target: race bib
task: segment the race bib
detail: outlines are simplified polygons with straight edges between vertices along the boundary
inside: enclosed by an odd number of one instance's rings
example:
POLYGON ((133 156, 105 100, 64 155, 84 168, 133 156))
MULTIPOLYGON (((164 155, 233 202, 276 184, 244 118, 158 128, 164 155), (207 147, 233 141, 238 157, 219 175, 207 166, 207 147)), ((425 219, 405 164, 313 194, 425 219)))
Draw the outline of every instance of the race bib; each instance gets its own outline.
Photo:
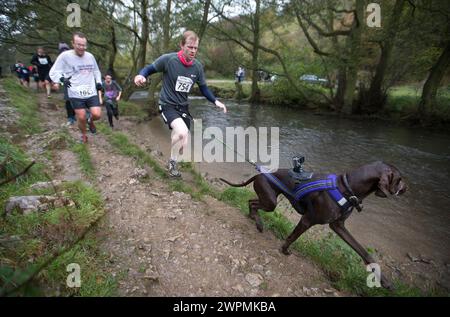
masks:
POLYGON ((194 82, 190 78, 182 76, 178 76, 176 84, 175 89, 177 92, 183 92, 188 93, 190 90, 194 82))
POLYGON ((94 95, 95 95, 94 91, 90 85, 82 85, 78 87, 77 86, 77 91, 79 96, 82 97, 88 97, 94 95))
POLYGON ((43 65, 47 65, 48 63, 47 58, 38 58, 40 64, 43 65))

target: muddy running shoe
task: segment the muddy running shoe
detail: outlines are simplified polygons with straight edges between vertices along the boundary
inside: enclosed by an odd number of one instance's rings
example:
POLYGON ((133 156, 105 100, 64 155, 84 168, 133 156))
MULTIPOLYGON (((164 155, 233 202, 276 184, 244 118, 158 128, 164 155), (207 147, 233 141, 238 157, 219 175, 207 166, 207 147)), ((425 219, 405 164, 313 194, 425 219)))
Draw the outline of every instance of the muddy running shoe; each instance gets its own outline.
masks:
POLYGON ((177 166, 177 162, 174 160, 170 159, 168 163, 168 170, 169 176, 176 177, 181 177, 181 173, 178 171, 177 166))
POLYGON ((91 117, 89 117, 88 121, 89 131, 93 134, 97 133, 96 132, 96 128, 94 123, 91 117))
POLYGON ((88 137, 86 135, 82 135, 81 138, 80 143, 84 144, 88 143, 88 137))
POLYGON ((76 121, 77 120, 73 117, 69 117, 68 120, 67 125, 70 126, 68 125, 73 125, 76 121))

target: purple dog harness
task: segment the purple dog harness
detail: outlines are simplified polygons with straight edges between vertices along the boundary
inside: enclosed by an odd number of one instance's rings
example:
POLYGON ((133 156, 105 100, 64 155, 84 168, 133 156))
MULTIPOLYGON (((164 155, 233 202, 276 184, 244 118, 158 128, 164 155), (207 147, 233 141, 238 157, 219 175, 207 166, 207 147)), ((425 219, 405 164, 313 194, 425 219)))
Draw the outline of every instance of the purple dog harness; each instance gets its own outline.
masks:
POLYGON ((298 184, 292 191, 282 182, 275 176, 262 166, 257 166, 257 170, 263 174, 266 178, 293 199, 295 203, 296 203, 302 199, 307 195, 313 192, 320 191, 327 191, 334 201, 345 211, 354 206, 352 202, 345 198, 339 190, 336 183, 337 176, 335 174, 331 174, 327 175, 326 179, 317 180, 298 184))

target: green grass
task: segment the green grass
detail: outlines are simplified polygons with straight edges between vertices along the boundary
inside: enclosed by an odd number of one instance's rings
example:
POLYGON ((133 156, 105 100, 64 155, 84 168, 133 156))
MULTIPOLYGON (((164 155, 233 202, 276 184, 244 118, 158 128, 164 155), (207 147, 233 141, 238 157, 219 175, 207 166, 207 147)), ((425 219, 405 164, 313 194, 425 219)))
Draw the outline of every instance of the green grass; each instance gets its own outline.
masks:
POLYGON ((200 197, 204 195, 209 195, 217 199, 219 199, 220 195, 220 192, 211 187, 207 182, 201 175, 201 174, 196 171, 192 163, 190 162, 180 162, 179 166, 181 171, 187 172, 191 174, 193 177, 194 183, 196 190, 196 194, 200 197))
MULTIPOLYGON (((3 167, 0 171, 0 181, 4 180, 13 176, 24 170, 25 167, 29 165, 31 161, 21 149, 13 145, 6 140, 0 137, 0 163, 3 167)), ((34 164, 27 173, 21 176, 14 181, 2 186, 0 192, 0 206, 4 206, 6 200, 11 196, 17 196, 24 192, 30 185, 39 181, 45 181, 47 178, 42 174, 43 166, 40 164, 34 164)))
POLYGON ((100 123, 98 126, 99 131, 106 135, 109 142, 123 155, 134 158, 140 166, 147 166, 151 167, 158 177, 167 181, 170 189, 173 191, 177 191, 186 193, 192 196, 193 199, 198 200, 202 199, 203 195, 208 194, 214 196, 218 196, 207 184, 203 179, 194 169, 190 163, 180 163, 180 170, 191 173, 194 177, 194 184, 189 184, 184 181, 169 179, 166 170, 160 166, 158 162, 151 157, 148 153, 144 151, 138 146, 129 141, 128 137, 124 134, 120 132, 115 132, 110 129, 104 124, 100 123))
POLYGON ((14 285, 19 285, 46 262, 51 261, 35 278, 31 288, 25 287, 14 291, 9 295, 21 295, 30 296, 34 295, 89 296, 97 296, 114 295, 117 287, 114 279, 103 271, 102 266, 105 260, 101 255, 96 237, 91 231, 80 241, 76 243, 82 234, 92 226, 104 213, 103 202, 99 193, 93 188, 88 186, 81 181, 65 183, 64 188, 64 196, 74 201, 76 205, 66 207, 54 208, 44 212, 22 215, 15 212, 8 216, 0 219, 1 237, 15 237, 20 240, 14 245, 9 247, 0 246, 0 290, 10 292, 14 289, 14 285), (81 288, 67 288, 66 281, 68 274, 66 268, 69 263, 76 263, 80 265, 82 284, 81 288), (52 293, 59 288, 59 294, 52 293))
MULTIPOLYGON (((422 91, 418 88, 412 85, 406 85, 402 86, 398 86, 390 89, 388 93, 387 110, 388 111, 394 114, 407 115, 417 113, 422 91)), ((433 109, 429 109, 429 113, 439 118, 445 122, 450 122, 450 87, 443 87, 438 90, 436 98, 436 102, 433 107, 433 109)))
POLYGON ((89 151, 89 146, 86 144, 77 143, 73 142, 70 148, 77 156, 80 166, 80 168, 84 175, 90 179, 94 179, 96 174, 89 151))
POLYGON ((39 119, 37 114, 38 108, 38 104, 36 96, 30 90, 25 87, 20 85, 15 78, 6 78, 1 81, 1 85, 2 84, 11 101, 10 102, 11 106, 16 107, 20 115, 18 123, 19 133, 23 136, 27 134, 33 134, 38 133, 42 130, 39 125, 39 119))
POLYGON ((99 131, 105 135, 110 143, 123 155, 133 157, 137 162, 141 166, 147 165, 151 167, 159 177, 165 179, 168 177, 164 169, 160 167, 158 163, 154 159, 138 146, 130 142, 125 134, 118 132, 111 131, 104 123, 100 123, 98 126, 99 131))

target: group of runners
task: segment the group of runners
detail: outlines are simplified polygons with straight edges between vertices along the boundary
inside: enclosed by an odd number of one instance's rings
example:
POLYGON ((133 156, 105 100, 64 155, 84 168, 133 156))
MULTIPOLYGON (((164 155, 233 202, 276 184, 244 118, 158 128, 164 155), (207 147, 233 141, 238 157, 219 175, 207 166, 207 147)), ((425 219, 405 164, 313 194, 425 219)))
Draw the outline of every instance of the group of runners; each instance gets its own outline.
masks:
MULTIPOLYGON (((92 133, 96 133, 95 121, 99 120, 101 116, 101 104, 105 105, 110 126, 113 127, 113 117, 118 118, 118 102, 121 97, 122 89, 110 74, 106 74, 103 81, 101 73, 94 56, 87 51, 88 40, 82 32, 75 32, 72 37, 72 50, 67 44, 59 43, 59 54, 54 63, 41 47, 32 58, 32 63, 37 71, 39 80, 49 96, 53 84, 57 83, 63 87, 69 124, 77 122, 81 133, 80 142, 88 143, 87 129, 92 133)), ((165 54, 159 57, 152 63, 142 68, 134 78, 135 85, 141 87, 147 83, 147 78, 158 71, 164 75, 159 100, 159 111, 162 118, 171 131, 171 151, 167 166, 169 175, 175 177, 182 176, 177 167, 178 159, 187 145, 192 117, 189 111, 188 95, 193 85, 198 84, 201 92, 208 100, 226 113, 228 108, 216 98, 209 89, 206 83, 203 66, 196 58, 198 50, 199 38, 193 31, 185 31, 181 38, 179 51, 165 54)))
POLYGON ((36 86, 37 90, 41 89, 45 89, 49 98, 52 88, 56 90, 59 86, 53 83, 49 77, 49 72, 52 65, 52 61, 49 55, 47 55, 42 47, 39 47, 36 53, 33 55, 29 66, 28 66, 20 61, 18 61, 13 65, 12 71, 15 72, 21 84, 25 86, 30 87, 30 80, 32 77, 35 83, 36 81, 36 86))

